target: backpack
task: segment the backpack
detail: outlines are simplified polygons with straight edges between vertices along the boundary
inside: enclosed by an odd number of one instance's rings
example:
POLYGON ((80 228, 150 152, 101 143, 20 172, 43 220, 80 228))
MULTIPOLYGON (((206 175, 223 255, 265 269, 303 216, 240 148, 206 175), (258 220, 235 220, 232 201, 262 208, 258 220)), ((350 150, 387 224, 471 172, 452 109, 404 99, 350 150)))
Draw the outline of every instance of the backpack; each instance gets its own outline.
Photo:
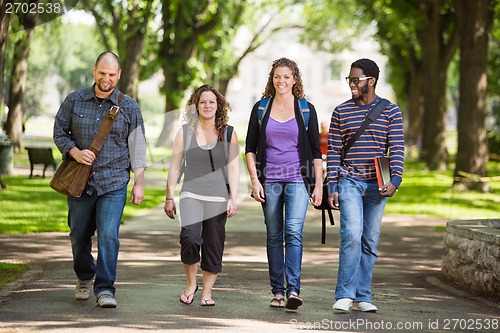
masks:
MULTIPOLYGON (((264 115, 267 111, 269 106, 270 101, 270 97, 265 97, 260 100, 258 108, 258 117, 259 129, 260 129, 264 115)), ((299 98, 299 105, 302 112, 301 112, 304 123, 307 131, 308 129, 309 120, 310 116, 310 111, 309 109, 307 100, 305 98, 301 98, 300 100, 299 98)))
MULTIPOLYGON (((186 168, 186 153, 190 146, 191 141, 192 137, 192 133, 189 129, 187 124, 182 126, 183 134, 183 140, 184 144, 183 155, 180 172, 177 181, 179 184, 184 173, 186 168)), ((228 161, 229 157, 229 142, 231 141, 233 130, 233 126, 227 125, 224 130, 225 138, 224 143, 224 150, 226 161, 228 161)), ((227 175, 227 162, 222 171, 226 184, 229 194, 230 190, 227 175)))
MULTIPOLYGON (((326 235, 326 214, 327 212, 330 221, 330 225, 335 225, 332 210, 328 203, 328 190, 326 182, 323 187, 323 195, 322 204, 319 206, 312 206, 316 209, 322 211, 322 230, 321 243, 325 245, 326 235)), ((310 111, 307 100, 304 97, 299 100, 299 105, 301 110, 302 118, 306 127, 306 131, 308 130, 308 126, 310 117, 310 111)), ((270 101, 270 97, 263 97, 259 103, 258 110, 258 119, 259 129, 261 128, 263 116, 267 111, 270 101)))

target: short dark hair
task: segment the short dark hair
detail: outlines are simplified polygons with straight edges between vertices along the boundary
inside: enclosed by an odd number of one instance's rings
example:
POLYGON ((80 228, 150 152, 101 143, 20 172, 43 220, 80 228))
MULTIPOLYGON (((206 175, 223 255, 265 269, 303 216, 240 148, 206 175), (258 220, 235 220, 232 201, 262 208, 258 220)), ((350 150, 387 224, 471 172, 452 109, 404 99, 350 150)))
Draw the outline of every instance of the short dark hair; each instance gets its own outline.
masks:
POLYGON ((376 63, 372 60, 366 58, 362 58, 357 60, 351 64, 351 69, 354 68, 358 68, 362 70, 366 76, 370 76, 376 78, 376 81, 375 86, 378 81, 380 71, 379 68, 376 63))
POLYGON ((111 51, 107 51, 100 53, 96 60, 95 65, 95 67, 97 67, 99 63, 104 57, 109 55, 113 57, 116 61, 118 65, 119 69, 120 67, 120 63, 119 58, 116 54, 111 51))

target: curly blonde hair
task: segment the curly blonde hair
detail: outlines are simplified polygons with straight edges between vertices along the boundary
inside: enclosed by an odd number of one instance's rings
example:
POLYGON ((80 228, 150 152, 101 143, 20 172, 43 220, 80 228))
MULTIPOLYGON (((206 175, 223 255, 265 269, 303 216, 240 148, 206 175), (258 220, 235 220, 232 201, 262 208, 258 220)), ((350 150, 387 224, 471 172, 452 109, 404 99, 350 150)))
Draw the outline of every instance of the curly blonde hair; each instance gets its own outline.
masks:
POLYGON ((287 58, 283 57, 273 61, 271 70, 269 74, 267 84, 263 93, 262 97, 272 97, 276 95, 276 90, 273 83, 273 79, 274 73, 276 68, 281 67, 287 67, 291 69, 293 77, 296 82, 292 89, 292 94, 296 97, 300 99, 305 97, 304 91, 303 84, 300 71, 296 62, 287 58))
POLYGON ((224 131, 227 126, 229 117, 228 113, 231 109, 229 102, 226 99, 220 92, 210 85, 202 85, 193 92, 186 104, 186 111, 184 114, 184 120, 188 125, 189 129, 194 133, 197 134, 197 127, 199 119, 199 111, 197 110, 197 106, 203 92, 211 92, 215 94, 217 102, 217 107, 215 119, 215 125, 219 141, 224 141, 224 131))

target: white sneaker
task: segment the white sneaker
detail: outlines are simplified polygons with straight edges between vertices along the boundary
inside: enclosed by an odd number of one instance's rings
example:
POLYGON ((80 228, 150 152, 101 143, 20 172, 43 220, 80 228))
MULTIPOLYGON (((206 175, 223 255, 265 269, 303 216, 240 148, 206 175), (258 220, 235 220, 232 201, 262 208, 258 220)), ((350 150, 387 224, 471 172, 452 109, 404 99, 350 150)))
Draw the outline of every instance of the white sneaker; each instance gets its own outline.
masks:
POLYGON ((75 289, 75 298, 78 300, 86 300, 90 298, 92 286, 92 280, 88 280, 84 281, 78 280, 75 289))
POLYGON ((102 295, 98 296, 96 303, 99 307, 104 308, 116 308, 117 304, 116 300, 113 295, 107 294, 100 294, 102 295))
POLYGON ((371 303, 367 302, 354 302, 352 306, 352 309, 357 311, 368 312, 377 312, 377 307, 371 303))
POLYGON ((338 299, 334 305, 332 307, 333 313, 340 313, 338 314, 344 313, 348 313, 350 310, 353 300, 349 298, 340 298, 342 299, 338 299))

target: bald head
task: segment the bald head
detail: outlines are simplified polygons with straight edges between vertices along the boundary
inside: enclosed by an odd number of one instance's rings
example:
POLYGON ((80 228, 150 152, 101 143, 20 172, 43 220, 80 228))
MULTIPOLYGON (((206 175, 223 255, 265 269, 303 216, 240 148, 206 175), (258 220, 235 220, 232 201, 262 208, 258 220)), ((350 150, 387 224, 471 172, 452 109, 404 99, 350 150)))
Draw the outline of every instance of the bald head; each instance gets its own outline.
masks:
POLYGON ((98 56, 95 63, 95 67, 98 67, 99 63, 102 62, 106 64, 107 65, 113 65, 117 64, 118 66, 118 68, 120 68, 120 64, 118 56, 114 53, 110 51, 105 51, 98 56))
POLYGON ((99 55, 96 61, 95 65, 93 69, 93 73, 95 82, 95 93, 97 97, 102 98, 108 98, 111 94, 116 86, 117 83, 120 78, 121 72, 119 61, 118 57, 113 53, 108 51, 99 55))

